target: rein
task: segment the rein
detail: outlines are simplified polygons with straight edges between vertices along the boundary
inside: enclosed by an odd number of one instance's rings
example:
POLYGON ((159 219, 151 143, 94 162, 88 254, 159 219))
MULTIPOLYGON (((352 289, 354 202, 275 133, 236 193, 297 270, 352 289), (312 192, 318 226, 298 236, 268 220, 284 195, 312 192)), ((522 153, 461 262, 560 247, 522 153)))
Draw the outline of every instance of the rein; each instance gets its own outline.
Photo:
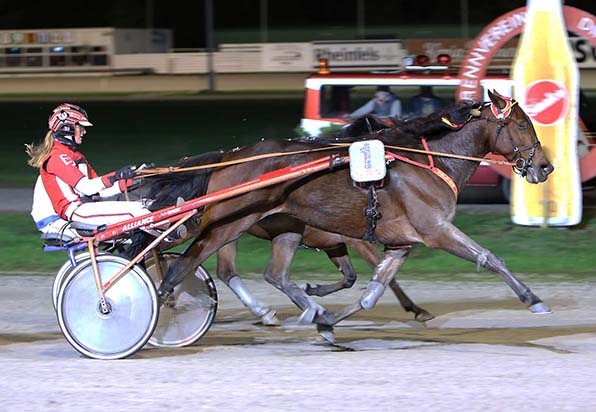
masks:
POLYGON ((222 162, 186 167, 169 167, 146 169, 135 171, 138 175, 144 175, 141 177, 147 177, 164 174, 190 171, 213 168, 226 166, 250 162, 252 161, 276 157, 300 154, 304 154, 334 149, 334 147, 321 147, 323 148, 307 149, 289 152, 277 152, 258 155, 248 157, 239 159, 222 162))
MULTIPOLYGON (((268 158, 285 156, 299 154, 304 154, 321 151, 332 150, 341 147, 349 147, 351 143, 333 143, 329 146, 313 149, 308 149, 289 152, 277 152, 253 156, 229 161, 186 167, 169 167, 145 169, 134 171, 138 175, 143 175, 140 177, 148 177, 165 174, 183 172, 220 167, 250 162, 268 158)), ((386 145, 385 147, 395 150, 424 154, 431 156, 447 157, 475 161, 482 161, 494 164, 512 166, 516 166, 516 162, 510 162, 506 160, 502 160, 487 158, 483 158, 453 154, 428 150, 428 146, 424 143, 426 149, 418 149, 400 146, 386 145)))

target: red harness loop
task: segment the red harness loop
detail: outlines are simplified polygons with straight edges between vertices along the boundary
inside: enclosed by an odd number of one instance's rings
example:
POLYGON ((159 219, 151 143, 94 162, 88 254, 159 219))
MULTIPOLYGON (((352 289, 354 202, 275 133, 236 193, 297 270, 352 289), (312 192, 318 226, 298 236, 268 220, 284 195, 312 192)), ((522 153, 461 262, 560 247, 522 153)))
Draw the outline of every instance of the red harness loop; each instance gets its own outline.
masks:
MULTIPOLYGON (((419 167, 429 170, 444 181, 452 190, 456 198, 458 197, 458 190, 457 186, 453 180, 444 172, 440 168, 435 167, 434 163, 434 159, 432 155, 428 153, 427 154, 429 160, 429 164, 425 164, 391 152, 386 152, 386 158, 393 160, 399 160, 413 165, 419 167)), ((424 149, 428 152, 429 148, 426 139, 422 138, 422 142, 424 149)))

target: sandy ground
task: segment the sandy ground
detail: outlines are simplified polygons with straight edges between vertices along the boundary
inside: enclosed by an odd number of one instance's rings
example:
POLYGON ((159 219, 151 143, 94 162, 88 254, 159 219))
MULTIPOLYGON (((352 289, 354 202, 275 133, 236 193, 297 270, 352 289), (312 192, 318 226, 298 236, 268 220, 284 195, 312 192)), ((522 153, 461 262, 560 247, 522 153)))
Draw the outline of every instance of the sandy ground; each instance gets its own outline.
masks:
MULTIPOLYGON (((248 286, 260 299, 276 306, 284 323, 281 328, 261 327, 224 285, 218 283, 220 306, 215 324, 195 346, 175 349, 145 348, 127 360, 99 361, 81 357, 61 336, 51 303, 52 276, 0 276, 0 367, 3 382, 0 397, 2 411, 155 411, 159 410, 254 411, 376 411, 397 410, 420 411, 596 411, 596 283, 532 283, 530 287, 554 309, 551 315, 531 315, 503 283, 445 282, 402 282, 406 291, 417 302, 438 317, 424 325, 415 322, 399 306, 388 291, 375 309, 359 314, 341 323, 336 329, 337 345, 324 344, 312 326, 297 326, 291 321, 298 313, 278 291, 260 281, 248 281, 248 286)), ((360 297, 364 283, 358 283, 353 289, 319 300, 333 310, 360 297)))
MULTIPOLYGON (((259 299, 275 306, 283 323, 280 328, 261 327, 225 286, 218 282, 219 308, 215 324, 197 344, 186 348, 160 349, 147 346, 126 360, 98 361, 81 357, 62 336, 50 301, 53 276, 0 275, 0 410, 5 412, 38 411, 190 411, 374 411, 403 410, 414 411, 596 411, 596 282, 569 283, 550 275, 549 282, 528 285, 555 311, 548 315, 531 315, 504 283, 404 281, 402 286, 414 300, 437 317, 422 325, 399 307, 391 292, 386 292, 375 309, 358 314, 336 326, 336 345, 327 344, 318 336, 313 326, 297 326, 294 321, 299 312, 282 294, 260 280, 246 282, 259 299)), ((31 189, 3 189, 1 211, 23 212, 30 205, 31 189)), ((334 311, 359 298, 365 285, 362 281, 353 288, 319 300, 321 304, 334 311)), ((503 209, 508 205, 482 206, 503 209)), ((477 206, 459 205, 461 209, 477 206)))

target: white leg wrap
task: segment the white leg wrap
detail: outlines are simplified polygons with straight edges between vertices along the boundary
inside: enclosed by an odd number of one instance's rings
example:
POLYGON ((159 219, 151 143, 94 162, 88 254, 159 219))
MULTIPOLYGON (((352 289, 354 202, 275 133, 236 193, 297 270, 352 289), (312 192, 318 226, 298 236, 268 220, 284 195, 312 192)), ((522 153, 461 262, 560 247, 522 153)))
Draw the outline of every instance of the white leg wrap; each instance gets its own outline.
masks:
POLYGON ((258 316, 262 316, 269 312, 271 308, 255 299, 253 295, 249 292, 244 283, 238 276, 234 276, 229 281, 228 285, 243 303, 245 306, 249 308, 254 315, 258 316))
POLYGON ((385 289, 384 285, 378 282, 374 281, 369 281, 367 288, 363 294, 360 300, 360 304, 363 309, 368 310, 372 309, 376 304, 378 300, 383 294, 385 289))

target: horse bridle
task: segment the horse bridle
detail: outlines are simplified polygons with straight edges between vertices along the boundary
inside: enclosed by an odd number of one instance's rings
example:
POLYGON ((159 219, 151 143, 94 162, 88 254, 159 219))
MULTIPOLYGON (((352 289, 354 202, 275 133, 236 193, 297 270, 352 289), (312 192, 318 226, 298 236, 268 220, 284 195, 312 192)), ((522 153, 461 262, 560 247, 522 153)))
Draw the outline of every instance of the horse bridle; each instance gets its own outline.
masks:
MULTIPOLYGON (((527 171, 532 165, 536 149, 541 143, 537 140, 532 145, 519 147, 512 138, 511 133, 508 133, 509 140, 512 146, 514 153, 514 157, 510 161, 515 164, 511 167, 515 173, 523 177, 527 176, 527 171), (525 159, 522 153, 527 151, 530 153, 528 155, 525 159)), ((514 107, 518 102, 514 99, 509 97, 501 96, 502 99, 506 102, 506 106, 502 109, 493 103, 489 102, 484 104, 483 108, 489 106, 497 121, 486 118, 484 119, 490 122, 496 122, 497 124, 496 132, 490 152, 494 152, 502 129, 509 125, 510 122, 517 123, 511 119, 514 107)))

